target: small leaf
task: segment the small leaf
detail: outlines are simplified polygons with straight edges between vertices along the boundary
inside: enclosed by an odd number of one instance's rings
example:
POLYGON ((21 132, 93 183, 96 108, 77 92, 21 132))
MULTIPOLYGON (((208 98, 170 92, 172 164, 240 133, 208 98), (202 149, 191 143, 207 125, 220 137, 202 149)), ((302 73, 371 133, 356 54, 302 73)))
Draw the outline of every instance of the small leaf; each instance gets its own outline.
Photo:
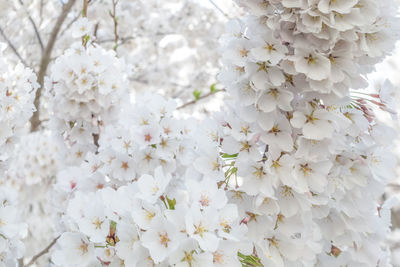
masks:
POLYGON ((217 91, 216 84, 215 82, 214 84, 212 84, 210 88, 210 92, 213 93, 217 91))
POLYGON ((224 153, 221 157, 226 159, 227 158, 236 158, 238 155, 238 153, 234 154, 230 154, 224 153))
POLYGON ((197 90, 195 90, 193 91, 193 95, 197 101, 198 100, 200 99, 201 91, 197 90))
POLYGON ((253 255, 245 255, 239 252, 238 251, 238 255, 240 262, 241 262, 243 267, 262 267, 263 265, 258 257, 257 257, 253 255))
POLYGON ((85 35, 84 38, 84 42, 87 43, 90 39, 90 35, 85 35))
POLYGON ((177 199, 169 199, 167 196, 166 198, 167 202, 170 210, 175 210, 176 200, 177 199))

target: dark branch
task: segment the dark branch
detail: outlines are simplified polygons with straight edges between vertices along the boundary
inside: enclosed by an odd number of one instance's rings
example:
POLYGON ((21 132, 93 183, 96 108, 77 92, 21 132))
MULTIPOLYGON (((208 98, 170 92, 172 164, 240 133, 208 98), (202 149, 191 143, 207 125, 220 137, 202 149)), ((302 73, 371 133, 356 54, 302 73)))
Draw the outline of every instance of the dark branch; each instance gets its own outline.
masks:
POLYGON ((33 19, 30 15, 29 13, 25 8, 24 4, 22 0, 19 0, 20 3, 24 8, 28 16, 28 18, 34 29, 35 34, 38 40, 38 42, 41 48, 42 53, 44 49, 44 47, 40 34, 36 25, 36 24, 33 19))
POLYGON ((227 18, 229 18, 229 16, 216 4, 213 0, 209 0, 210 3, 222 14, 227 18))
POLYGON ((67 30, 70 29, 71 25, 75 22, 80 18, 80 14, 76 15, 70 22, 69 21, 59 35, 60 37, 64 35, 67 30))
POLYGON ((57 236, 49 245, 33 257, 24 267, 27 267, 33 264, 42 256, 48 253, 51 248, 55 245, 57 241, 60 237, 61 236, 57 236))
POLYGON ((36 96, 34 102, 36 109, 36 111, 33 115, 31 119, 31 130, 32 132, 37 130, 40 124, 40 117, 39 119, 40 111, 40 97, 44 82, 44 77, 47 71, 48 66, 50 62, 52 50, 53 50, 57 37, 62 25, 64 22, 69 12, 72 8, 76 0, 69 0, 63 7, 61 13, 58 18, 53 28, 49 39, 44 51, 41 59, 40 66, 38 74, 38 80, 40 87, 36 92, 36 96))
POLYGON ((87 17, 87 13, 88 5, 89 1, 87 0, 83 0, 83 4, 82 15, 83 17, 87 17))
POLYGON ((188 106, 195 104, 199 101, 206 98, 219 92, 225 92, 225 89, 218 89, 213 91, 212 91, 206 94, 201 96, 194 100, 188 102, 178 107, 177 106, 177 110, 185 108, 188 106))
POLYGON ((119 36, 118 33, 118 20, 116 14, 116 8, 119 0, 112 0, 113 9, 111 13, 110 11, 110 15, 113 20, 114 28, 114 51, 116 51, 118 47, 119 36))
POLYGON ((8 40, 8 38, 1 27, 0 28, 0 34, 4 39, 7 43, 10 48, 12 49, 14 53, 25 66, 26 67, 30 66, 26 63, 26 62, 21 56, 14 45, 13 44, 9 38, 8 40))

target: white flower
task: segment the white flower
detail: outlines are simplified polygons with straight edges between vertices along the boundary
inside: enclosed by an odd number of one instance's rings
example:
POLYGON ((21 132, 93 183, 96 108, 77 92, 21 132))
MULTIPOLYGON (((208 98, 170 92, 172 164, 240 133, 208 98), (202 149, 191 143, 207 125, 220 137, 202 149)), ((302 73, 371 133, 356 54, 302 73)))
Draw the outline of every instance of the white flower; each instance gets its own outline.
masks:
POLYGON ((318 4, 318 8, 321 12, 326 13, 335 12, 343 14, 346 14, 350 12, 351 8, 355 6, 357 4, 358 0, 341 0, 333 1, 325 0, 321 0, 318 4))
POLYGON ((137 262, 142 258, 144 253, 144 249, 141 244, 139 237, 138 231, 132 223, 128 223, 122 222, 117 224, 117 235, 119 240, 115 246, 116 253, 120 258, 124 260, 125 265, 132 266, 136 266, 137 262))
POLYGON ((259 37, 261 40, 257 40, 255 44, 256 48, 251 49, 251 56, 257 60, 268 62, 274 65, 278 64, 285 56, 288 51, 286 47, 278 40, 273 37, 271 31, 267 31, 259 37))
POLYGON ((265 87, 266 88, 262 88, 262 92, 257 102, 258 107, 263 111, 266 112, 270 112, 274 111, 277 107, 285 111, 292 111, 291 102, 293 98, 293 93, 287 90, 275 88, 265 87))
POLYGON ((161 167, 157 167, 154 173, 154 177, 150 175, 142 175, 139 179, 138 184, 140 192, 139 197, 146 201, 150 203, 155 203, 159 197, 163 194, 168 184, 171 179, 171 175, 169 174, 164 175, 161 167))
POLYGON ((217 211, 211 208, 207 209, 202 212, 196 208, 196 205, 187 213, 185 218, 186 230, 189 235, 193 238, 198 241, 200 248, 206 251, 214 252, 218 246, 219 240, 216 235, 215 232, 218 226, 218 216, 217 211))
POLYGON ((220 209, 226 205, 227 199, 225 193, 223 189, 218 189, 217 185, 214 180, 206 178, 199 182, 190 180, 186 183, 188 191, 191 193, 191 199, 193 200, 193 204, 199 206, 199 208, 204 209, 209 208, 220 209))
POLYGON ((85 17, 81 17, 83 18, 79 18, 71 27, 72 27, 71 32, 72 30, 72 37, 75 38, 84 37, 82 36, 89 35, 91 32, 91 30, 92 26, 90 21, 85 17))
POLYGON ((296 71, 304 74, 311 79, 319 81, 325 79, 329 77, 331 71, 331 67, 330 60, 325 56, 321 54, 314 51, 306 50, 299 48, 295 48, 295 55, 293 58, 294 64, 296 71))
POLYGON ((86 237, 79 233, 66 232, 61 235, 57 242, 61 249, 55 251, 52 257, 52 259, 57 265, 62 266, 88 266, 95 258, 94 249, 94 245, 88 241, 86 237))
POLYGON ((149 229, 150 226, 153 219, 157 217, 160 213, 160 207, 155 205, 152 205, 146 202, 142 201, 137 203, 136 204, 132 210, 132 216, 134 220, 138 225, 141 229, 149 229))
POLYGON ((197 158, 194 162, 194 166, 196 170, 205 175, 210 177, 211 178, 215 178, 221 180, 223 179, 222 164, 220 157, 217 151, 208 150, 204 155, 197 158))
POLYGON ((18 211, 16 207, 10 206, 0 206, 0 234, 7 238, 11 238, 15 237, 20 234, 20 233, 23 228, 23 224, 21 224, 17 223, 18 215, 18 211))
POLYGON ((119 180, 128 180, 126 181, 133 180, 136 176, 135 169, 135 162, 131 157, 124 155, 119 155, 112 161, 111 165, 112 171, 112 177, 119 180))
POLYGON ((170 255, 169 259, 169 263, 177 267, 204 267, 213 265, 213 258, 212 254, 207 252, 203 252, 199 253, 198 248, 197 242, 193 239, 186 239, 175 252, 170 255))
POLYGON ((143 242, 143 246, 149 249, 150 254, 155 263, 159 263, 169 256, 172 252, 178 248, 181 240, 181 235, 173 224, 164 219, 160 217, 153 220, 149 229, 142 235, 141 240, 143 242))
POLYGON ((315 193, 322 193, 325 189, 325 188, 328 183, 327 176, 333 164, 329 161, 309 162, 303 161, 299 161, 295 166, 294 171, 296 184, 292 186, 294 186, 298 192, 306 192, 311 191, 315 193))
POLYGON ((331 138, 334 130, 331 119, 332 118, 328 111, 324 109, 318 108, 320 109, 315 109, 308 105, 304 113, 300 111, 296 111, 293 113, 293 117, 290 121, 293 127, 302 129, 303 136, 308 139, 321 140, 325 138, 331 138))
POLYGON ((263 133, 260 137, 262 141, 271 146, 276 146, 284 151, 289 152, 293 150, 293 140, 291 136, 291 128, 289 122, 285 116, 281 115, 277 115, 275 119, 273 126, 269 129, 263 129, 268 132, 263 133))
POLYGON ((87 204, 83 209, 83 218, 79 219, 78 223, 80 231, 89 237, 92 242, 103 242, 106 240, 109 230, 110 226, 110 222, 108 218, 106 218, 105 213, 105 208, 102 204, 100 199, 91 199, 91 202, 87 203, 87 204))
POLYGON ((237 243, 232 242, 223 240, 219 244, 219 248, 214 252, 213 253, 213 260, 214 266, 239 267, 243 266, 242 265, 239 260, 237 255, 238 247, 237 243))
POLYGON ((274 189, 277 185, 277 181, 276 177, 270 175, 265 165, 261 162, 244 162, 237 165, 238 169, 238 175, 242 177, 243 181, 242 186, 241 184, 240 189, 250 195, 257 195, 258 193, 262 193, 268 196, 274 196, 274 189))

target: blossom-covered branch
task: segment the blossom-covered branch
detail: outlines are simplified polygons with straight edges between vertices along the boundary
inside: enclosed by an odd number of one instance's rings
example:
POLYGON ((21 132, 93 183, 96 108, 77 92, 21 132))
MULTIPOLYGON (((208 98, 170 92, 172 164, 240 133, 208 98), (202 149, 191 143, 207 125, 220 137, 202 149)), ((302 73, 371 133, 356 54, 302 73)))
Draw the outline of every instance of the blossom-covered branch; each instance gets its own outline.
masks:
POLYGON ((73 6, 76 0, 69 0, 64 6, 63 4, 62 10, 51 32, 49 39, 43 52, 42 57, 40 63, 38 74, 38 81, 41 87, 36 91, 36 95, 34 103, 36 108, 36 112, 33 115, 30 121, 31 123, 31 131, 36 131, 40 124, 40 103, 41 99, 42 89, 44 85, 44 78, 47 72, 47 68, 50 62, 52 51, 56 42, 58 34, 69 12, 73 6))

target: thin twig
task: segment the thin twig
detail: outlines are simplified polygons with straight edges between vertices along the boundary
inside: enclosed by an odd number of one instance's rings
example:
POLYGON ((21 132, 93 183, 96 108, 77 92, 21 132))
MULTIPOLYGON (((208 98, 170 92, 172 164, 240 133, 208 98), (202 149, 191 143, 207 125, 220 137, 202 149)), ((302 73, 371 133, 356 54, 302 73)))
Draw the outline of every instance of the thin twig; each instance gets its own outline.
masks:
POLYGON ((33 257, 24 267, 27 267, 31 265, 37 261, 40 257, 48 253, 51 248, 55 245, 57 241, 60 237, 61 236, 57 236, 49 245, 33 257))
POLYGON ((229 18, 229 16, 216 4, 213 0, 209 0, 210 3, 221 13, 227 18, 229 18))
POLYGON ((100 23, 101 22, 97 22, 95 25, 93 32, 93 38, 96 39, 97 39, 97 35, 100 23))
POLYGON ((82 15, 83 17, 87 17, 88 2, 90 1, 86 0, 83 0, 83 4, 82 15))
POLYGON ((40 4, 39 15, 40 21, 39 25, 41 25, 43 21, 43 8, 44 4, 43 0, 40 0, 40 4))
POLYGON ((40 86, 36 92, 34 103, 36 108, 36 112, 33 115, 30 121, 31 123, 31 132, 36 131, 40 124, 40 117, 39 119, 40 111, 40 101, 41 93, 44 83, 44 77, 47 71, 48 66, 50 62, 52 50, 53 50, 57 37, 62 25, 64 22, 69 12, 72 8, 76 0, 70 0, 64 5, 63 5, 61 13, 58 18, 53 28, 49 39, 44 51, 41 59, 40 66, 38 74, 38 82, 40 86))
POLYGON ((118 33, 118 19, 116 15, 116 8, 119 1, 120 0, 112 0, 113 10, 109 12, 110 15, 113 20, 114 26, 114 51, 116 51, 118 47, 119 36, 118 33))
POLYGON ((199 97, 198 98, 188 102, 178 107, 177 106, 177 110, 185 108, 188 106, 195 104, 199 101, 206 98, 219 92, 224 92, 227 90, 223 89, 217 89, 213 91, 211 91, 208 93, 199 97))
POLYGON ((72 24, 77 21, 80 17, 80 13, 77 15, 68 23, 66 25, 59 35, 59 37, 63 36, 67 30, 69 30, 72 24))
POLYGON ((44 47, 40 34, 36 25, 36 24, 33 19, 30 15, 27 9, 26 9, 22 0, 19 0, 19 3, 24 7, 25 11, 27 14, 28 18, 34 29, 35 34, 38 40, 38 42, 40 46, 42 53, 44 49, 44 47))
MULTIPOLYGON (((141 34, 136 34, 135 36, 119 37, 119 45, 125 44, 128 41, 133 40, 139 38, 143 38, 143 37, 155 39, 156 38, 160 38, 167 35, 174 34, 173 32, 169 32, 161 33, 163 32, 158 32, 150 36, 141 34)), ((114 42, 115 40, 115 38, 109 38, 107 39, 101 39, 96 41, 96 43, 100 44, 103 43, 114 42)))
MULTIPOLYGON (((89 0, 83 0, 83 6, 82 13, 82 17, 86 17, 87 19, 87 12, 89 0)), ((82 45, 85 49, 87 48, 87 44, 89 40, 89 36, 85 35, 86 36, 82 36, 82 45)))
MULTIPOLYGON (((119 40, 119 44, 117 45, 121 45, 127 42, 128 41, 135 39, 135 36, 130 36, 126 37, 120 37, 119 40)), ((113 39, 104 39, 96 41, 96 43, 100 44, 101 43, 115 42, 115 41, 114 37, 113 39)))
POLYGON ((30 66, 26 63, 26 62, 21 56, 14 45, 13 44, 9 38, 8 40, 8 38, 1 27, 0 28, 0 33, 4 39, 7 43, 9 47, 13 50, 14 53, 24 65, 26 67, 30 66))

